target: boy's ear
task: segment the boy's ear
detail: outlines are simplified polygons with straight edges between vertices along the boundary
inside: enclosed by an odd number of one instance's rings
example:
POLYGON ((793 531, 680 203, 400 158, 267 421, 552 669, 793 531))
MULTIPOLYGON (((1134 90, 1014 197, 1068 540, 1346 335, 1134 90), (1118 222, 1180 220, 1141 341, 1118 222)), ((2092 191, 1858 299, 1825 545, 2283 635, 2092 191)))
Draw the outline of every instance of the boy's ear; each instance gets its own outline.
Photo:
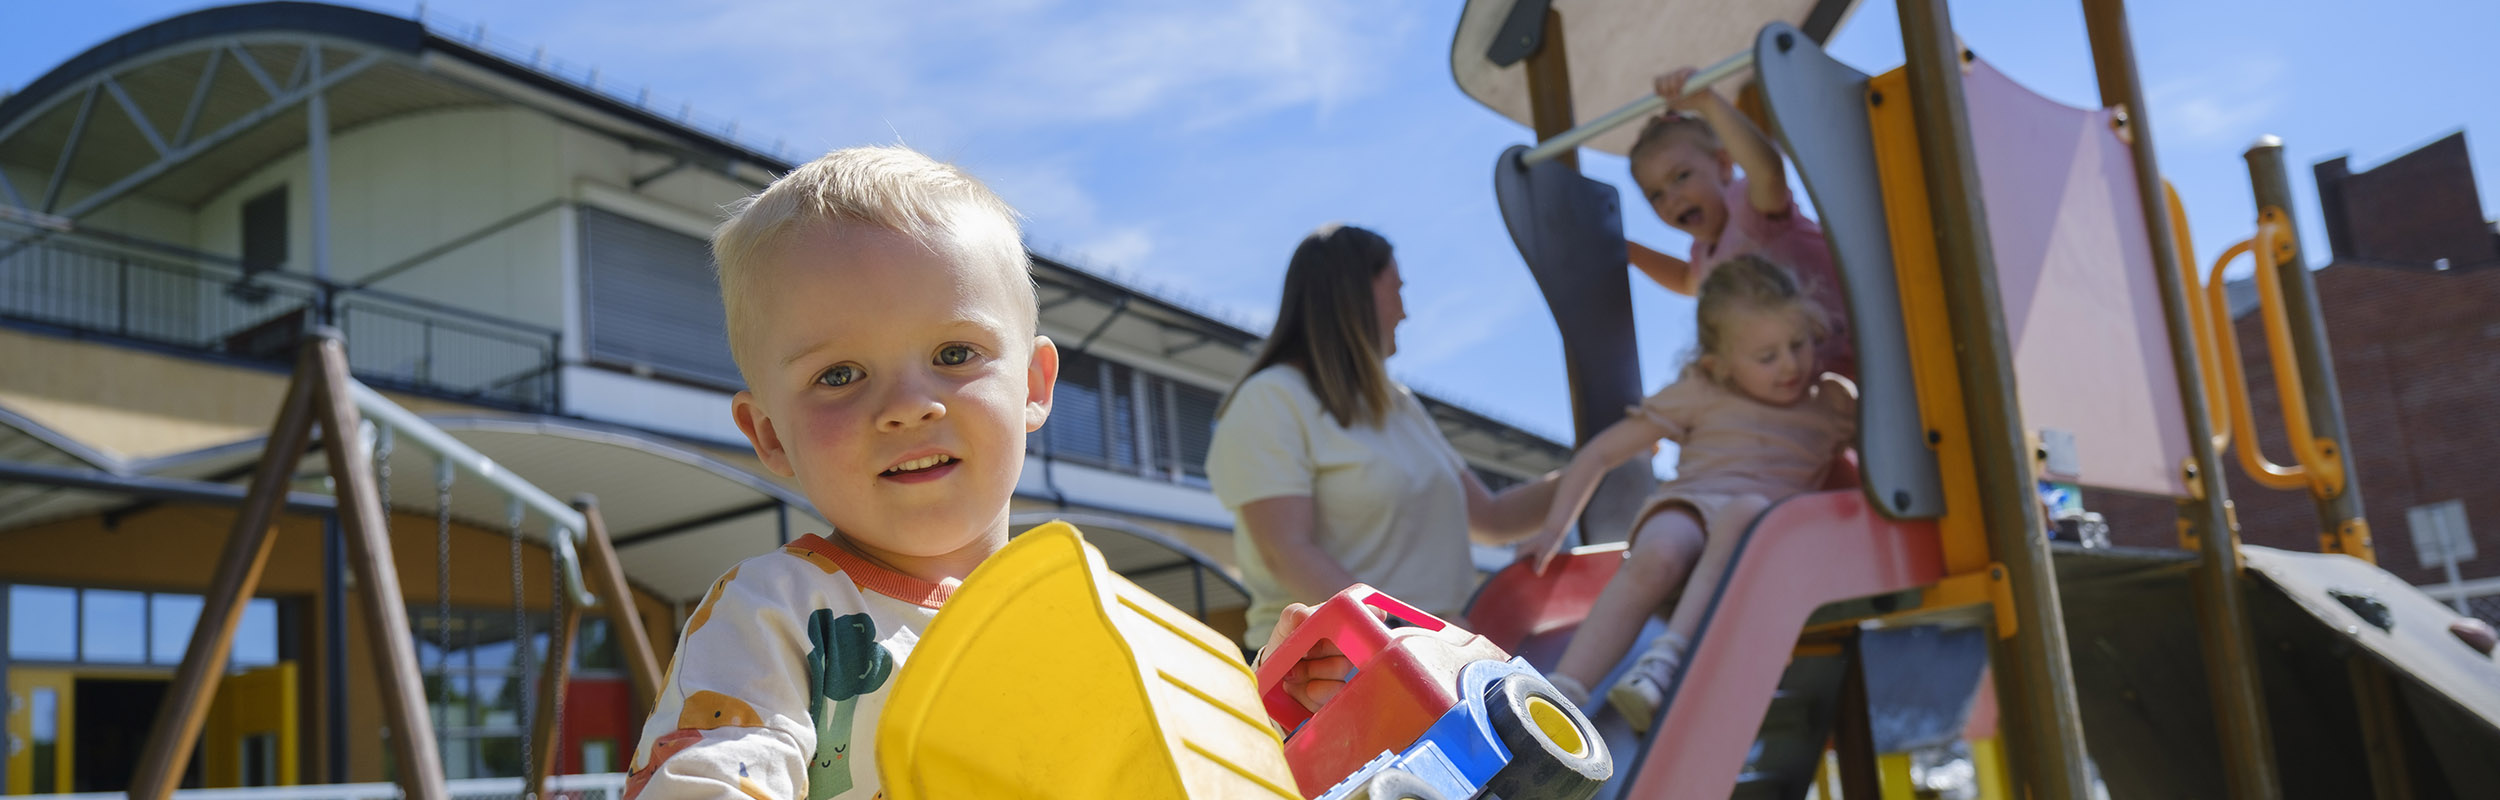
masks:
POLYGON ((1733 171, 1735 164, 1731 153, 1722 147, 1714 152, 1714 159, 1719 179, 1722 184, 1732 182, 1734 177, 1733 171))
POLYGON ((790 465, 786 449, 778 437, 774 424, 749 390, 742 390, 733 397, 733 417, 738 427, 749 440, 758 457, 769 470, 782 477, 794 477, 794 471, 790 465))
POLYGON ((1715 355, 1705 353, 1695 359, 1694 364, 1699 367, 1704 374, 1715 381, 1724 381, 1726 377, 1721 369, 1722 364, 1715 355))
POLYGON ((1028 396, 1026 414, 1027 433, 1031 433, 1040 429, 1049 416, 1060 366, 1059 354, 1050 337, 1037 335, 1028 364, 1028 396))

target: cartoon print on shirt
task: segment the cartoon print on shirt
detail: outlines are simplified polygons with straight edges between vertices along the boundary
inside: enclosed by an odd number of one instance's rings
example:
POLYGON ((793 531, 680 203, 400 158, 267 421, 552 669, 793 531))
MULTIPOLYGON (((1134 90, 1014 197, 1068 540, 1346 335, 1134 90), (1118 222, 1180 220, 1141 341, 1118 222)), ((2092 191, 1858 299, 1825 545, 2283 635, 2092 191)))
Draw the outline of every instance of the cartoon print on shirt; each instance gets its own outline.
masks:
POLYGON ((853 741, 853 720, 859 697, 883 687, 892 672, 896 661, 878 640, 875 624, 868 615, 856 613, 837 617, 831 609, 819 609, 810 616, 806 628, 812 647, 807 659, 810 683, 810 713, 817 729, 817 747, 808 765, 808 800, 822 800, 839 795, 854 787, 850 755, 853 741))

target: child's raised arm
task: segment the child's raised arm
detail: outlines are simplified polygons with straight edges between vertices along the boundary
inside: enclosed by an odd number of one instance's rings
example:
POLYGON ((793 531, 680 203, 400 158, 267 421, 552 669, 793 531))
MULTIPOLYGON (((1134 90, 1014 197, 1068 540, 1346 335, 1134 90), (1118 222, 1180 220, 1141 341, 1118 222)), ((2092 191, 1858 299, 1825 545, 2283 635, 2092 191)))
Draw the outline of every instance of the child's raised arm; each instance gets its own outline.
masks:
POLYGON ((1565 532, 1584 509, 1605 474, 1631 457, 1648 452, 1669 433, 1666 429, 1641 415, 1628 417, 1609 426, 1578 451, 1563 472, 1542 530, 1518 551, 1521 558, 1534 558, 1536 572, 1541 575, 1556 552, 1565 532))
POLYGON ((1683 259, 1665 254, 1635 242, 1627 242, 1630 263, 1651 279, 1668 290, 1691 297, 1697 293, 1690 263, 1683 259))
POLYGON ((1791 202, 1786 181, 1782 157, 1767 135, 1715 91, 1704 86, 1687 94, 1685 85, 1697 70, 1687 67, 1659 76, 1655 82, 1655 92, 1668 100, 1670 110, 1696 112, 1708 123, 1733 161, 1744 169, 1748 182, 1748 199, 1755 209, 1765 214, 1773 214, 1789 209, 1791 202))

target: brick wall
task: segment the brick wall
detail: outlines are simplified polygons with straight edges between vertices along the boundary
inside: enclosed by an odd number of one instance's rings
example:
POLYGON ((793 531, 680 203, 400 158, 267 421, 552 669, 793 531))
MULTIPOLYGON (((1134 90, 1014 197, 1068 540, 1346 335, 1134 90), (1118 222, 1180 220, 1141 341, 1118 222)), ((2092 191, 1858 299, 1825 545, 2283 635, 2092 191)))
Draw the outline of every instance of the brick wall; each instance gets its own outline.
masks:
MULTIPOLYGON (((2313 272, 2326 320, 2361 497, 2382 566, 2416 584, 2446 582, 2441 567, 2419 568, 2406 517, 2409 507, 2452 499, 2462 500, 2480 554, 2459 567, 2465 580, 2500 575, 2500 269, 2442 272, 2339 266, 2313 272)), ((2236 505, 2244 542, 2303 551, 2317 550, 2320 524, 2307 493, 2266 490, 2247 478, 2233 454, 2225 454, 2230 494, 2236 505)), ((2236 320, 2257 429, 2265 453, 2280 463, 2291 461, 2258 312, 2236 320)), ((2087 492, 2087 505, 2110 518, 2115 544, 2177 547, 2170 501, 2087 492)))

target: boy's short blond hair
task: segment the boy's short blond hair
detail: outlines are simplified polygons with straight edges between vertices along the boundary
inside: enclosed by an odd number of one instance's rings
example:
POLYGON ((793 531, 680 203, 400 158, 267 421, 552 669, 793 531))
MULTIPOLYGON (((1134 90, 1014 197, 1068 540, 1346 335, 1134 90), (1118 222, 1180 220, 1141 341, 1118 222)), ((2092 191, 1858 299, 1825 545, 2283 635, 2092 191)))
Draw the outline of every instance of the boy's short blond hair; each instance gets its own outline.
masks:
POLYGON ((1037 324, 1038 309, 1030 287, 1030 262, 1021 242, 1017 212, 979 180, 960 169, 903 146, 871 146, 836 150, 790 171, 759 192, 732 204, 729 217, 714 230, 711 246, 722 294, 731 353, 751 385, 756 375, 748 371, 749 303, 761 264, 785 235, 812 223, 843 222, 871 225, 909 235, 935 246, 950 245, 967 258, 994 260, 1028 282, 1021 314, 1028 326, 1037 324))

